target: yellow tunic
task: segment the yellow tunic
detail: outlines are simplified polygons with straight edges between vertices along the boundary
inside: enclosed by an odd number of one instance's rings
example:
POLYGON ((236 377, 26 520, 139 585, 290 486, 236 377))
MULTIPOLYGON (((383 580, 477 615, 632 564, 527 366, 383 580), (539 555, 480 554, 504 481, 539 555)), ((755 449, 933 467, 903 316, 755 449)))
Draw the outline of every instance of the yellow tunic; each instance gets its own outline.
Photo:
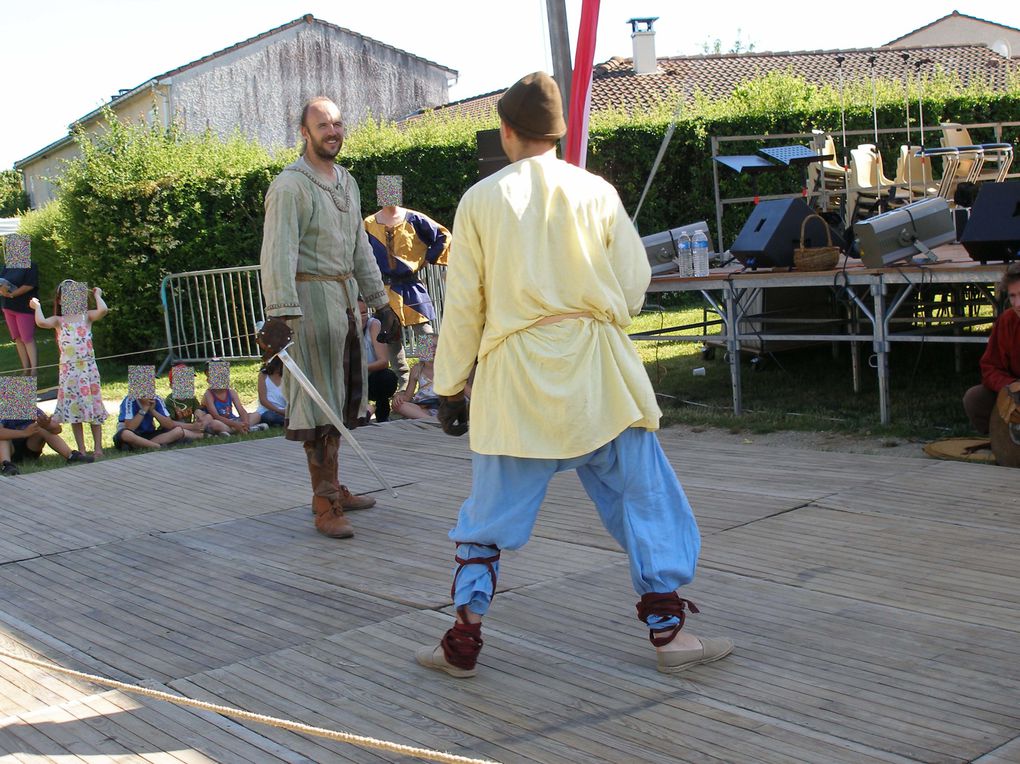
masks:
POLYGON ((655 431, 661 416, 651 383, 625 327, 641 309, 651 273, 641 241, 612 186, 600 178, 548 155, 520 160, 474 185, 462 198, 455 219, 442 327, 436 361, 435 391, 450 396, 463 388, 477 356, 478 366, 472 389, 469 433, 471 449, 479 453, 538 458, 568 458, 594 451, 633 425, 655 431), (593 315, 534 326, 542 318, 581 312, 593 315))
POLYGON ((422 213, 404 209, 404 220, 397 225, 389 226, 377 221, 377 213, 365 218, 365 227, 387 290, 390 306, 403 326, 414 326, 436 320, 436 315, 429 294, 416 274, 428 264, 446 265, 451 235, 447 229, 422 213))

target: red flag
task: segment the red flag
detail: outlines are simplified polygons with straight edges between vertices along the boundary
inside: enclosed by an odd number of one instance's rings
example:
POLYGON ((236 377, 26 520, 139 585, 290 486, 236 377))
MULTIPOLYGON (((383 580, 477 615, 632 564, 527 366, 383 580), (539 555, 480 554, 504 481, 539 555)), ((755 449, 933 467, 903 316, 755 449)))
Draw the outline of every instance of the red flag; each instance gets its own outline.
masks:
POLYGON ((588 131, 594 51, 595 51, 600 0, 583 0, 582 11, 575 55, 569 106, 565 156, 566 161, 583 168, 586 163, 588 131))

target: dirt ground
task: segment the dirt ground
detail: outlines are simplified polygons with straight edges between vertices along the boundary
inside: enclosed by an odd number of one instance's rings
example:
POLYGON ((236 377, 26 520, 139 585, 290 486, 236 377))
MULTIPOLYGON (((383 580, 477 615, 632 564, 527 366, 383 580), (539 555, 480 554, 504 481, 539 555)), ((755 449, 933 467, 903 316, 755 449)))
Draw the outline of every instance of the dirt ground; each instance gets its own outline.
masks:
POLYGON ((726 429, 685 425, 676 425, 671 428, 689 434, 692 439, 697 438, 716 444, 768 446, 808 450, 895 456, 899 457, 928 458, 923 451, 924 442, 904 440, 900 438, 857 436, 831 432, 783 431, 762 434, 750 433, 732 433, 726 429))

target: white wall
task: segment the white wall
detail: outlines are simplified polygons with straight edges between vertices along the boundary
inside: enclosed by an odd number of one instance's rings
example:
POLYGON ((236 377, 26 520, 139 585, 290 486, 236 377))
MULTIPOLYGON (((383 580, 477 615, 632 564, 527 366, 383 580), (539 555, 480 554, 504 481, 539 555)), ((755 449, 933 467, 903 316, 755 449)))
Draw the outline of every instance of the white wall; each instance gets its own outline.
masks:
MULTIPOLYGON (((20 167, 25 177, 25 185, 32 208, 39 208, 55 198, 57 189, 52 181, 63 174, 65 162, 80 157, 81 153, 76 140, 72 139, 68 142, 20 167)), ((121 122, 144 121, 148 123, 157 118, 165 122, 165 97, 163 88, 146 88, 133 96, 117 102, 113 110, 121 122)), ((87 134, 96 135, 105 128, 105 123, 100 116, 93 118, 83 125, 87 134)))
POLYGON ((81 155, 76 142, 72 141, 51 152, 37 158, 22 167, 25 185, 32 208, 40 208, 56 197, 56 187, 51 180, 63 174, 65 162, 81 155))
POLYGON ((895 42, 891 47, 907 47, 925 45, 983 44, 992 47, 994 43, 1002 41, 1010 48, 1010 57, 1017 57, 1020 53, 1020 32, 974 19, 958 16, 950 16, 928 27, 911 34, 895 42))
POLYGON ((239 129, 242 134, 254 137, 267 147, 294 146, 299 140, 298 121, 302 105, 311 97, 325 95, 337 102, 347 124, 353 126, 370 115, 394 120, 422 108, 448 103, 447 74, 441 69, 400 51, 321 24, 303 23, 278 35, 174 76, 171 95, 175 116, 188 132, 209 129, 224 137, 239 129))
MULTIPOLYGON (((171 115, 189 133, 210 130, 224 138, 237 131, 254 138, 268 148, 294 146, 300 139, 298 124, 301 107, 309 98, 323 94, 337 102, 349 127, 371 116, 398 119, 420 109, 448 103, 447 71, 399 50, 321 23, 303 23, 192 68, 115 103, 114 111, 122 122, 160 118, 166 125, 171 115)), ((55 187, 45 179, 62 175, 63 161, 81 155, 73 141, 22 167, 33 207, 40 207, 55 196, 55 187)), ((85 125, 90 134, 104 128, 98 116, 85 125)))

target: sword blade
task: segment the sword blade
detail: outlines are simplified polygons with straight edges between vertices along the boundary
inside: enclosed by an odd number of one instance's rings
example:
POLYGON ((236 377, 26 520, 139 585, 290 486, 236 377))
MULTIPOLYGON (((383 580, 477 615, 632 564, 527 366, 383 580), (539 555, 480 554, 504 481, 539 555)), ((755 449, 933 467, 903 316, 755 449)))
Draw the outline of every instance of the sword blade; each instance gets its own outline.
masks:
POLYGON ((297 381, 302 388, 322 410, 330 421, 347 441, 366 465, 393 497, 398 497, 398 494, 354 437, 331 406, 327 403, 284 347, 277 355, 297 381))

